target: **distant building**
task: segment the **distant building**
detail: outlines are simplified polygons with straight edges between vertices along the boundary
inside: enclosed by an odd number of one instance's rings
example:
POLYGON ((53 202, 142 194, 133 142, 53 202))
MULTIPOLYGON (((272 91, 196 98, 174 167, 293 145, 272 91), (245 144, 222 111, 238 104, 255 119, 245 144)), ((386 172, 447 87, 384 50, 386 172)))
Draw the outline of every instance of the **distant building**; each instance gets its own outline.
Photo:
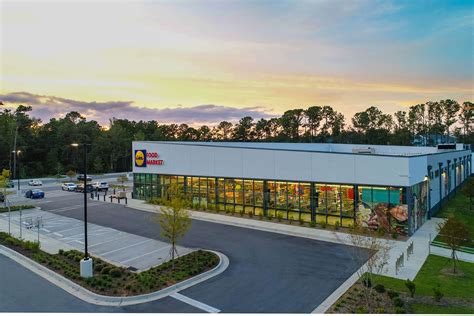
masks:
POLYGON ((195 206, 249 213, 297 220, 322 222, 333 225, 337 224, 347 227, 355 224, 411 236, 470 174, 472 163, 471 150, 461 144, 452 144, 429 147, 308 143, 180 142, 144 142, 133 142, 134 171, 134 198, 147 199, 165 197, 169 186, 175 182, 195 206))

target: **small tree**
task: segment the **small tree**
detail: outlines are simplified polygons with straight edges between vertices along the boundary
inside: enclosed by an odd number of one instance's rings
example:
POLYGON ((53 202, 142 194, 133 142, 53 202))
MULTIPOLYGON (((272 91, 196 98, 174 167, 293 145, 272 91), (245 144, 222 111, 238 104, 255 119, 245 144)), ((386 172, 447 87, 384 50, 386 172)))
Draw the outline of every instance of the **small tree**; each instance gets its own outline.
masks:
POLYGON ((470 177, 468 180, 464 185, 461 190, 462 194, 469 198, 469 209, 472 210, 473 201, 474 195, 474 178, 470 177))
POLYGON ((69 179, 69 181, 73 181, 71 180, 76 176, 76 172, 72 170, 69 170, 66 174, 69 179))
POLYGON ((456 262, 457 264, 457 256, 456 251, 461 247, 467 244, 470 240, 470 233, 468 228, 460 221, 454 217, 450 216, 447 220, 444 225, 442 223, 438 224, 438 230, 440 234, 440 238, 442 242, 446 243, 451 250, 451 258, 453 265, 453 273, 457 272, 456 262))
POLYGON ((128 182, 128 177, 125 175, 121 175, 117 178, 117 182, 120 182, 121 183, 121 187, 124 189, 125 188, 124 184, 127 180, 128 182))
POLYGON ((379 238, 377 238, 376 232, 371 230, 366 230, 359 226, 357 226, 349 231, 350 235, 350 242, 354 247, 348 250, 354 261, 358 264, 363 266, 358 271, 359 280, 363 284, 362 297, 365 302, 367 310, 371 310, 371 306, 373 302, 373 292, 372 282, 374 274, 380 274, 385 271, 388 263, 389 253, 390 248, 387 241, 379 238))
POLYGON ((168 240, 171 245, 170 251, 170 255, 172 262, 172 266, 174 269, 174 263, 175 255, 179 257, 177 250, 177 243, 179 239, 183 238, 189 229, 191 224, 189 213, 185 208, 187 204, 177 185, 171 185, 167 192, 168 199, 163 199, 163 205, 161 206, 160 213, 157 218, 161 228, 161 235, 168 240))

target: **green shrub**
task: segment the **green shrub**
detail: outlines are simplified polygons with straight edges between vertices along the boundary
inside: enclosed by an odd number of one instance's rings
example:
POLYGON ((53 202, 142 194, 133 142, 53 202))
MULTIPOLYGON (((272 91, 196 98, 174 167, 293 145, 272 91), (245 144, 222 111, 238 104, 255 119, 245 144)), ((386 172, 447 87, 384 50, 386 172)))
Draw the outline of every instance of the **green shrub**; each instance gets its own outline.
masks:
POLYGON ((404 304, 403 300, 399 297, 395 297, 393 300, 394 305, 397 307, 403 307, 404 305, 404 304))
POLYGON ((121 277, 122 273, 120 270, 121 269, 114 268, 109 271, 110 276, 116 278, 117 278, 121 277))
POLYGON ((410 295, 413 299, 416 289, 416 284, 412 281, 408 279, 405 282, 405 286, 406 286, 410 293, 410 295))
POLYGON ((98 263, 100 264, 95 264, 94 267, 94 271, 99 272, 104 268, 103 264, 102 264, 98 263))
POLYGON ((292 224, 293 220, 294 222, 294 218, 291 214, 288 218, 290 224, 292 224))
POLYGON ((269 213, 267 216, 267 219, 271 221, 273 219, 273 215, 269 213))
POLYGON ((378 292, 379 293, 383 293, 385 292, 385 288, 383 284, 378 284, 374 286, 374 290, 378 292))
POLYGON ((397 306, 396 308, 395 306, 395 310, 396 314, 404 314, 405 312, 404 308, 402 307, 397 306))
POLYGON ((244 213, 244 210, 243 209, 239 211, 240 216, 243 217, 244 213))
POLYGON ((316 222, 315 221, 311 221, 310 223, 310 227, 314 227, 312 228, 316 227, 316 222))
POLYGON ((441 300, 444 296, 444 295, 441 291, 439 285, 433 288, 433 297, 436 302, 440 302, 441 300))
POLYGON ((361 314, 367 314, 368 312, 366 307, 364 306, 358 306, 356 309, 356 313, 361 314))
POLYGON ((375 312, 378 314, 385 314, 385 308, 383 307, 379 307, 375 309, 375 312))
POLYGON ((323 229, 326 228, 327 225, 325 221, 322 221, 319 223, 320 225, 323 229))
POLYGON ((101 274, 108 274, 110 272, 111 268, 107 266, 105 267, 101 270, 101 274))
POLYGON ((335 222, 335 227, 333 227, 337 230, 338 230, 340 226, 340 222, 338 221, 335 222))
POLYGON ((302 226, 303 226, 305 222, 301 217, 299 220, 299 224, 302 226))
POLYGON ((59 255, 63 255, 64 254, 64 250, 63 249, 59 249, 58 253, 59 255))
POLYGON ((284 217, 280 214, 282 213, 277 213, 277 218, 278 222, 281 222, 283 218, 284 217))
POLYGON ((392 236, 393 239, 397 239, 399 235, 398 234, 397 232, 392 232, 391 236, 392 236))
POLYGON ((390 298, 393 299, 399 296, 399 293, 393 290, 388 290, 388 292, 387 293, 390 298))
POLYGON ((377 235, 380 236, 384 236, 385 234, 385 229, 383 227, 379 227, 377 230, 377 235))

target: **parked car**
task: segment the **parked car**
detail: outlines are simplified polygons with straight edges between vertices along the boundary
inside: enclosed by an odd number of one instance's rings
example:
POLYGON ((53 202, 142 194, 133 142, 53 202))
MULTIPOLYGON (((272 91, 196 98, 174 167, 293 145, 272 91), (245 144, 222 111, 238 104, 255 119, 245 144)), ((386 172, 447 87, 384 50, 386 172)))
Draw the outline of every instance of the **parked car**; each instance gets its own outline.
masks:
POLYGON ((3 203, 5 202, 5 196, 1 191, 0 193, 0 202, 3 203))
MULTIPOLYGON (((78 184, 74 190, 76 192, 84 192, 84 184, 80 183, 82 184, 78 184)), ((93 191, 94 189, 92 185, 91 184, 87 184, 86 187, 86 192, 88 193, 93 191)))
MULTIPOLYGON (((77 180, 82 181, 84 181, 84 174, 80 174, 77 178, 77 180)), ((86 177, 86 181, 92 181, 92 177, 88 176, 86 177)))
POLYGON ((109 186, 107 182, 96 182, 92 184, 93 188, 99 191, 106 190, 110 189, 109 188, 109 186))
POLYGON ((28 183, 28 185, 33 186, 40 186, 42 185, 42 181, 38 180, 30 180, 28 183))
POLYGON ((15 186, 13 181, 11 180, 6 180, 6 183, 5 184, 6 188, 14 188, 14 186, 15 186))
POLYGON ((45 194, 42 190, 38 189, 31 189, 33 190, 29 190, 25 193, 25 197, 28 198, 35 199, 44 198, 45 194))
POLYGON ((63 183, 61 186, 62 190, 65 191, 74 191, 76 189, 77 185, 74 183, 63 183))

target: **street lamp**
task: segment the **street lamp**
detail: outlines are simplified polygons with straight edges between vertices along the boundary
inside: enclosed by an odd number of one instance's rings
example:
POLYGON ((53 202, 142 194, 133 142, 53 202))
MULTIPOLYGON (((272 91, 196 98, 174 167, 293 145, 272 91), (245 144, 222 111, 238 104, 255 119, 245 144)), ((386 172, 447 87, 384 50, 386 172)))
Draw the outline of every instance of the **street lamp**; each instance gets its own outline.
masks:
MULTIPOLYGON (((17 186, 18 192, 21 192, 20 181, 20 166, 19 155, 21 152, 21 150, 15 150, 11 152, 15 155, 15 160, 17 165, 16 168, 18 170, 17 174, 14 174, 14 176, 17 176, 17 186)), ((15 171, 16 173, 16 170, 15 171)))
POLYGON ((85 254, 84 258, 80 262, 80 273, 81 277, 88 278, 93 276, 93 260, 89 257, 88 250, 88 245, 87 222, 87 148, 91 146, 91 144, 83 143, 82 144, 76 143, 72 143, 71 146, 76 147, 83 146, 84 153, 83 158, 83 165, 84 187, 83 191, 84 195, 84 232, 85 254))

